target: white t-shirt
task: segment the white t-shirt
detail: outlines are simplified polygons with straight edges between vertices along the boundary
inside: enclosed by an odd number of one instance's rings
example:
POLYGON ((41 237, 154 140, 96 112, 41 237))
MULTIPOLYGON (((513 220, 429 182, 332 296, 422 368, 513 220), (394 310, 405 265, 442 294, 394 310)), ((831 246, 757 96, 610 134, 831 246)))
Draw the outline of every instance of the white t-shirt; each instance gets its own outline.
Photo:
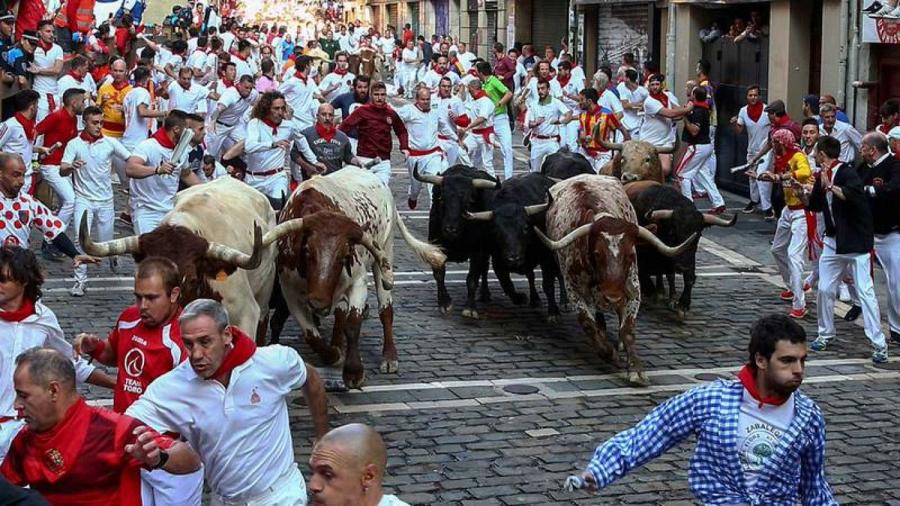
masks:
MULTIPOLYGON (((52 68, 56 61, 60 61, 64 59, 64 54, 62 49, 59 45, 53 44, 50 50, 46 51, 39 46, 35 48, 33 56, 34 65, 41 68, 52 68)), ((32 89, 42 94, 48 93, 56 95, 58 88, 58 76, 38 75, 34 75, 32 89)))
POLYGON ((559 100, 553 97, 549 97, 548 103, 543 104, 539 101, 533 102, 528 108, 525 120, 526 128, 532 121, 536 121, 539 118, 544 118, 544 122, 531 129, 532 134, 544 137, 552 137, 559 136, 560 125, 550 123, 560 119, 566 114, 570 112, 569 108, 559 100))
POLYGON ((318 88, 325 98, 329 102, 338 96, 345 93, 352 91, 353 80, 355 79, 355 74, 348 72, 342 76, 334 72, 332 72, 325 76, 319 83, 318 88), (324 92, 336 84, 339 85, 327 94, 324 92))
POLYGON ((395 39, 392 37, 382 37, 375 42, 381 49, 383 55, 390 57, 395 47, 395 39))
POLYGON ((432 149, 438 146, 439 111, 433 108, 426 112, 421 111, 415 104, 408 104, 395 110, 402 120, 409 134, 409 146, 411 149, 423 151, 432 149))
MULTIPOLYGON (((534 76, 529 80, 526 86, 529 90, 527 101, 528 108, 530 107, 539 100, 538 91, 538 77, 534 76)), ((550 97, 559 98, 562 96, 562 91, 558 81, 554 79, 550 81, 550 97)))
MULTIPOLYGON (((659 113, 664 107, 660 101, 648 95, 644 102, 644 110, 645 114, 640 133, 640 139, 654 145, 664 145, 673 144, 675 140, 675 134, 672 120, 661 115, 659 113)), ((679 105, 675 96, 668 92, 665 92, 668 98, 670 109, 679 105)))
POLYGON ((201 49, 197 49, 191 53, 187 61, 187 66, 193 70, 203 71, 207 68, 207 64, 208 56, 206 52, 201 49))
POLYGON ((139 113, 139 106, 143 104, 150 108, 151 106, 151 97, 149 91, 142 87, 134 86, 127 94, 123 101, 123 105, 125 120, 125 130, 121 141, 124 145, 132 148, 142 141, 146 140, 149 135, 150 123, 151 119, 147 118, 141 117, 139 113))
POLYGON ((795 401, 793 395, 785 402, 779 406, 768 404, 760 405, 745 388, 743 394, 738 420, 737 437, 737 449, 747 489, 751 490, 756 483, 769 458, 775 453, 779 440, 790 425, 795 413, 795 401))
POLYGON ((488 96, 484 96, 476 100, 469 100, 466 105, 468 114, 473 123, 478 118, 485 118, 486 121, 481 124, 478 129, 488 128, 493 126, 494 111, 495 107, 493 102, 488 96))
MULTIPOLYGON (((649 93, 645 87, 639 86, 633 91, 629 89, 624 82, 616 86, 620 96, 620 101, 626 101, 632 104, 643 104, 649 95, 649 93)), ((631 110, 623 108, 623 112, 622 123, 625 128, 630 131, 641 127, 641 118, 637 110, 631 110)))
POLYGON ((234 87, 229 87, 224 90, 217 102, 216 107, 224 107, 218 117, 218 121, 225 125, 233 126, 241 123, 244 116, 247 111, 257 100, 259 94, 254 88, 246 98, 241 97, 239 91, 234 87))
POLYGON ((130 156, 130 152, 119 140, 108 137, 104 137, 94 142, 90 143, 78 136, 67 143, 61 162, 71 164, 76 161, 84 161, 86 165, 73 171, 73 181, 75 196, 98 202, 111 202, 113 198, 113 191, 111 181, 111 166, 114 155, 124 161, 130 156))
POLYGON ((454 95, 446 98, 442 98, 438 95, 432 95, 432 109, 438 110, 439 114, 439 135, 446 140, 457 140, 458 136, 455 124, 450 118, 451 113, 457 117, 467 114, 466 107, 463 101, 454 95))
MULTIPOLYGON (((770 124, 768 116, 764 111, 760 114, 758 121, 753 121, 749 116, 747 106, 743 106, 738 113, 737 123, 746 129, 748 137, 748 142, 747 155, 748 159, 760 152, 768 140, 768 136, 770 129, 770 124)), ((762 107, 765 108, 765 103, 762 107)))
POLYGON ((239 81, 242 76, 247 75, 254 76, 255 78, 256 70, 254 64, 250 58, 245 60, 237 56, 233 55, 231 59, 232 62, 235 63, 236 71, 236 81, 239 81))
MULTIPOLYGON (((139 179, 130 177, 129 182, 131 197, 132 207, 142 207, 153 210, 167 212, 173 208, 175 199, 182 173, 190 172, 190 168, 187 163, 188 150, 185 150, 184 156, 177 168, 172 174, 164 175, 154 175, 139 179)), ((136 146, 131 155, 140 159, 143 164, 157 168, 173 156, 173 149, 164 148, 157 140, 152 137, 141 142, 136 146)))
POLYGON ((560 87, 560 96, 559 98, 562 102, 565 105, 574 113, 580 113, 580 108, 577 100, 566 97, 565 94, 574 95, 578 95, 584 88, 584 81, 576 79, 572 75, 570 79, 564 87, 559 81, 557 77, 552 80, 560 87))
POLYGON ((196 375, 188 360, 154 381, 141 398, 129 407, 126 414, 160 431, 180 433, 198 453, 204 462, 205 478, 214 493, 228 498, 256 496, 277 485, 278 478, 295 466, 293 443, 289 424, 287 400, 290 391, 301 387, 306 383, 307 374, 304 362, 294 349, 279 344, 258 348, 250 359, 233 370, 227 388, 215 380, 205 380, 196 375))
POLYGON ((292 74, 278 87, 278 91, 284 94, 287 103, 293 111, 293 119, 303 128, 313 125, 314 119, 312 112, 313 107, 317 107, 317 102, 314 97, 314 92, 317 90, 315 84, 296 76, 296 74, 292 74))
POLYGON ((207 108, 206 99, 210 92, 209 88, 197 84, 191 83, 190 87, 186 90, 176 82, 172 82, 168 88, 169 100, 168 102, 169 110, 173 110, 177 109, 189 113, 205 113, 207 108))
POLYGON ((33 143, 28 139, 24 128, 15 116, 9 118, 0 124, 0 151, 8 153, 15 153, 20 155, 25 163, 25 176, 28 177, 32 174, 33 143))
POLYGON ((234 42, 236 37, 231 31, 219 34, 219 38, 221 39, 223 43, 222 50, 227 53, 231 51, 231 47, 234 42))
POLYGON ((624 113, 624 109, 620 100, 613 91, 606 89, 600 96, 598 105, 607 109, 616 114, 624 113))
POLYGON ((377 506, 410 506, 395 496, 391 495, 383 495, 377 506))

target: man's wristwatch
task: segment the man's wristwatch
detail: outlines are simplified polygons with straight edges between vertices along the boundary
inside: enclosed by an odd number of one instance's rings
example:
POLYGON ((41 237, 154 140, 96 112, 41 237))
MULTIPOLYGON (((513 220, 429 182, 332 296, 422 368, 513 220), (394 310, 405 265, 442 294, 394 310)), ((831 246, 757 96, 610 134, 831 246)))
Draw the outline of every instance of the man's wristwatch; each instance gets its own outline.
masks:
POLYGON ((163 468, 165 466, 169 459, 169 453, 164 450, 160 450, 160 459, 157 465, 153 467, 154 470, 163 468))

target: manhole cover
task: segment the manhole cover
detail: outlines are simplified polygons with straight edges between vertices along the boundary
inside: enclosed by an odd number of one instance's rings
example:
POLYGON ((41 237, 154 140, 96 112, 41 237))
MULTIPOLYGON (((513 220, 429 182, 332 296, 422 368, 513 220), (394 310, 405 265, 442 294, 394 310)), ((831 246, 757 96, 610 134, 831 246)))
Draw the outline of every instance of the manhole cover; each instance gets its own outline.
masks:
POLYGON ((729 377, 723 374, 715 373, 702 373, 695 375, 695 378, 702 381, 713 381, 717 379, 726 379, 729 377))
POLYGON ((517 384, 508 385, 504 387, 503 386, 503 390, 508 393, 516 395, 524 395, 533 394, 539 392, 539 390, 537 387, 530 385, 517 384))
POLYGON ((887 363, 873 364, 873 367, 880 369, 887 370, 900 370, 900 362, 885 362, 887 363))

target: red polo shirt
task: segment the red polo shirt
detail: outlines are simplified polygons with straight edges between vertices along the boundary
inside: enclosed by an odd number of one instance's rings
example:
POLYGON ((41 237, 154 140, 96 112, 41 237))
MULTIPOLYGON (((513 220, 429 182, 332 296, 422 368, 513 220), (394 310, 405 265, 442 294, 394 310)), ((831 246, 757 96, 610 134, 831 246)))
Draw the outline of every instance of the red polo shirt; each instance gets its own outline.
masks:
POLYGON ((59 165, 67 144, 71 139, 75 138, 78 133, 77 122, 77 118, 69 113, 65 108, 61 108, 47 116, 44 120, 37 124, 36 131, 38 135, 44 135, 43 145, 48 148, 57 142, 61 142, 62 146, 54 151, 42 161, 42 165, 59 165))

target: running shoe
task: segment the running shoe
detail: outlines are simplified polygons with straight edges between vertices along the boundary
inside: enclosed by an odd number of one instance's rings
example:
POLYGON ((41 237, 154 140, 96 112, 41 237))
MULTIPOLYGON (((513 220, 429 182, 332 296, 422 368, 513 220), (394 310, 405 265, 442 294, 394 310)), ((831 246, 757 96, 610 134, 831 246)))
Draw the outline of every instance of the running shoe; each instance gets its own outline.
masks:
POLYGON ((887 346, 875 349, 872 354, 872 362, 876 364, 884 363, 888 361, 889 355, 888 357, 888 352, 887 346))
POLYGON ((795 319, 800 319, 804 318, 807 314, 807 310, 805 307, 798 309, 794 309, 790 312, 788 316, 795 319))
POLYGON ((751 201, 743 208, 742 212, 745 214, 752 214, 755 210, 757 205, 758 204, 752 201, 751 201))
POLYGON ((822 351, 826 350, 828 344, 831 338, 816 337, 816 339, 809 343, 809 348, 815 351, 822 351))
POLYGON ((780 296, 781 300, 788 301, 792 301, 794 297, 793 291, 789 290, 785 290, 781 292, 780 296))

